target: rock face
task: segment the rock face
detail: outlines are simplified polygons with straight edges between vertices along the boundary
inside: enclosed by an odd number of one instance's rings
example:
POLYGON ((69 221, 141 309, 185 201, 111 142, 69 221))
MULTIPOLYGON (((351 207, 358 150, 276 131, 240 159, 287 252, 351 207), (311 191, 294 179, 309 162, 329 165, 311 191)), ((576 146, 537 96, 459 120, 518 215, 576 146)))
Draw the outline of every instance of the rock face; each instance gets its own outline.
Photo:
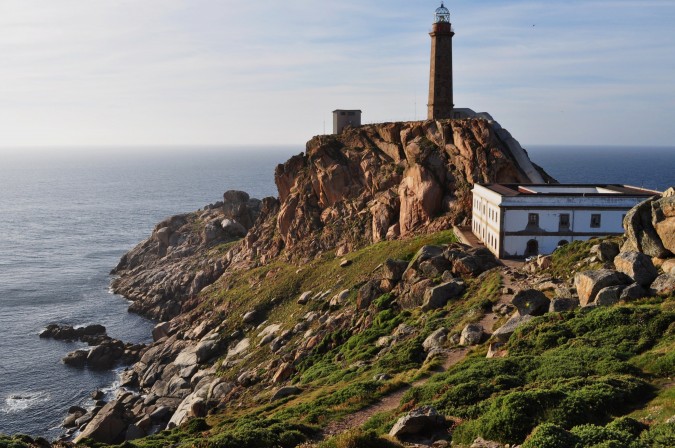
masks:
POLYGON ((228 262, 226 254, 217 250, 208 250, 242 237, 255 222, 262 208, 262 201, 249 198, 248 194, 238 191, 229 191, 224 194, 224 201, 211 205, 200 211, 171 217, 157 224, 151 237, 124 255, 112 274, 119 276, 112 281, 112 290, 133 302, 129 310, 157 319, 167 320, 193 306, 188 300, 223 274, 228 262))
MULTIPOLYGON (((483 117, 471 119, 378 124, 349 129, 339 135, 318 136, 309 141, 305 153, 295 156, 276 169, 275 178, 279 193, 278 201, 270 199, 263 207, 262 221, 250 231, 235 258, 240 262, 251 261, 257 256, 274 257, 285 251, 289 257, 310 257, 321 251, 336 248, 338 256, 367 244, 419 232, 441 229, 470 217, 471 207, 470 186, 476 182, 532 182, 500 135, 500 128, 483 117)), ((551 180, 548 175, 537 173, 546 179, 551 180)))

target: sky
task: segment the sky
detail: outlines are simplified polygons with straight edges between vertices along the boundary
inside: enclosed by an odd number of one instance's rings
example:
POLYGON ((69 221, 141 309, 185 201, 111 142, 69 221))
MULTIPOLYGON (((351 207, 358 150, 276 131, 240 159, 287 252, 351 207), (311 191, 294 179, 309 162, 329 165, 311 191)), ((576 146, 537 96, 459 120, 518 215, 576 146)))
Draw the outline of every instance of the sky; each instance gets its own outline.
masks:
MULTIPOLYGON (((299 145, 332 128, 332 109, 363 109, 363 122, 405 121, 426 118, 430 44, 429 32, 438 0, 343 0, 337 1, 285 0, 0 0, 0 148, 150 145, 299 145)), ((523 144, 675 146, 675 0, 556 0, 536 1, 459 0, 446 2, 456 34, 453 40, 455 106, 488 112, 523 144)))

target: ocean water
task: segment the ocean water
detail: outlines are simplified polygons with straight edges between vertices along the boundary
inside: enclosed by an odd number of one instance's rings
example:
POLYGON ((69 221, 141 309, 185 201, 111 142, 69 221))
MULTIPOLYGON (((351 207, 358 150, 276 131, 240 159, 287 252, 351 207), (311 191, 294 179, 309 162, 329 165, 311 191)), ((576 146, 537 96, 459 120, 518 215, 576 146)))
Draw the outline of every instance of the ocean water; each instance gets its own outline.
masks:
MULTIPOLYGON (((108 293, 109 272, 117 263, 121 255, 150 234, 154 224, 171 215, 192 211, 219 200, 227 189, 241 189, 258 198, 276 194, 273 178, 274 166, 303 149, 299 146, 269 149, 255 148, 92 149, 75 153, 65 150, 19 155, 0 154, 0 433, 27 433, 51 438, 60 435, 59 424, 71 404, 91 404, 87 397, 96 388, 114 389, 117 372, 98 372, 69 368, 59 361, 65 354, 78 348, 79 344, 42 340, 37 337, 42 328, 51 323, 78 325, 101 322, 112 336, 128 342, 148 342, 153 323, 126 311, 128 304, 123 298, 108 293)), ((532 159, 562 182, 589 182, 622 183, 661 189, 675 184, 675 148, 527 147, 532 159)))
POLYGON ((110 336, 131 342, 148 342, 153 323, 126 311, 128 304, 123 298, 109 293, 110 271, 124 253, 149 235, 155 223, 174 214, 192 211, 222 199, 222 193, 229 189, 241 189, 258 198, 277 194, 273 179, 274 166, 303 149, 299 146, 294 148, 251 148, 151 149, 93 149, 76 153, 59 151, 54 154, 0 155, 0 434, 26 433, 54 438, 60 434, 59 424, 72 404, 88 404, 89 394, 96 388, 111 388, 117 373, 80 370, 63 365, 60 358, 84 344, 69 343, 38 339, 39 332, 49 323, 77 325, 100 323, 106 326, 110 336))
POLYGON ((601 146, 528 146, 527 150, 532 160, 560 182, 567 183, 612 183, 625 184, 663 191, 668 188, 675 185, 675 147, 623 147, 601 146))

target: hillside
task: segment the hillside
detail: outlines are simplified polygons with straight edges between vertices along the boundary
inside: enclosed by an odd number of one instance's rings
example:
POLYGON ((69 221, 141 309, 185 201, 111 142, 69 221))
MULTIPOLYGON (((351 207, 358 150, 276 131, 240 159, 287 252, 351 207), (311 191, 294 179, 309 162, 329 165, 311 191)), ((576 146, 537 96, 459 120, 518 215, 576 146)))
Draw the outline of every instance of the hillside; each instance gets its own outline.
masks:
MULTIPOLYGON (((189 447, 392 447, 415 443, 424 446, 502 447, 506 444, 542 448, 569 447, 662 447, 675 445, 673 391, 675 320, 672 250, 673 193, 649 202, 627 216, 628 237, 577 242, 525 266, 503 266, 488 250, 460 245, 450 228, 470 216, 470 186, 475 182, 529 182, 529 178, 494 123, 484 119, 369 125, 336 136, 314 137, 305 151, 277 168, 275 175, 280 197, 255 200, 240 192, 227 192, 222 203, 160 222, 150 238, 126 254, 115 270, 114 288, 134 301, 133 310, 164 320, 152 331, 155 342, 141 352, 138 361, 123 373, 119 397, 79 416, 77 441, 86 446, 189 447), (645 255, 646 247, 663 247, 660 259, 645 255)), ((27 439, 0 439, 0 446, 26 446, 27 439)))

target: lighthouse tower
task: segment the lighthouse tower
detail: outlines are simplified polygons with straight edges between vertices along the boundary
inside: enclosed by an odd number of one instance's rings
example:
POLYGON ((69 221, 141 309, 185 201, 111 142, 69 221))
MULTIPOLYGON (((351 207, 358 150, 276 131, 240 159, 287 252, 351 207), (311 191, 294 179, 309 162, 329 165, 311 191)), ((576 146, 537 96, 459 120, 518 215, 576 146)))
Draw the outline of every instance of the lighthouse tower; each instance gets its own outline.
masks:
POLYGON ((454 34, 450 21, 450 11, 442 4, 435 12, 435 21, 430 32, 431 40, 431 58, 428 107, 428 119, 444 119, 451 118, 454 105, 453 100, 452 50, 452 38, 454 34))

